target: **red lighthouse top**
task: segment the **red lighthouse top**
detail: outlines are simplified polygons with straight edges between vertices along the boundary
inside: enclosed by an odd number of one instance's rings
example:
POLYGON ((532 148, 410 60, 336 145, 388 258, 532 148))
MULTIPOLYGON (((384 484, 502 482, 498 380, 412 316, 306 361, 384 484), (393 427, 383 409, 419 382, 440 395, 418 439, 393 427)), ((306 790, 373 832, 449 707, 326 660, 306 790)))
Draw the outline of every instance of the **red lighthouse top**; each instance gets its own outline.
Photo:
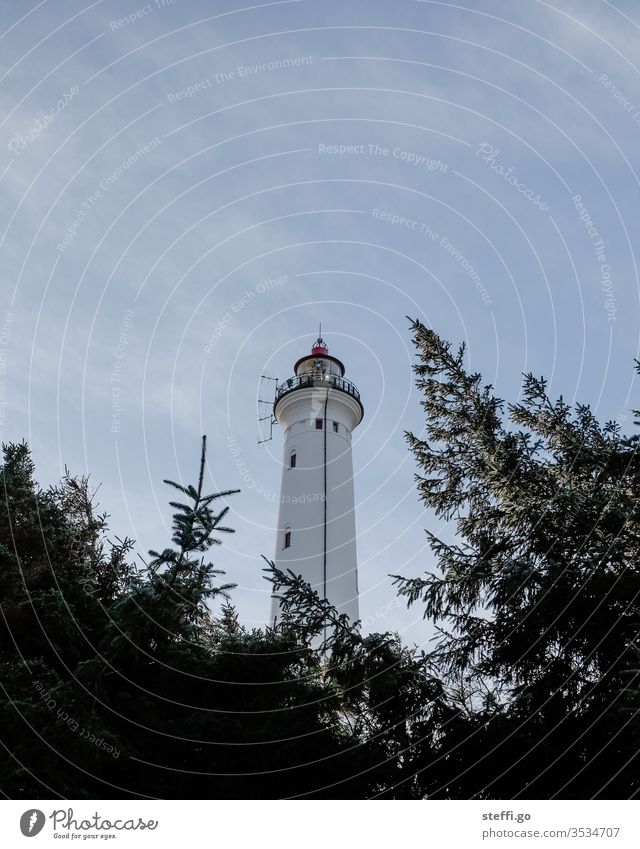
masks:
POLYGON ((331 372, 337 372, 341 375, 344 375, 345 369, 344 365, 338 358, 329 355, 329 349, 320 334, 312 346, 311 353, 302 357, 295 363, 294 372, 297 375, 302 372, 308 371, 317 366, 322 367, 331 372))

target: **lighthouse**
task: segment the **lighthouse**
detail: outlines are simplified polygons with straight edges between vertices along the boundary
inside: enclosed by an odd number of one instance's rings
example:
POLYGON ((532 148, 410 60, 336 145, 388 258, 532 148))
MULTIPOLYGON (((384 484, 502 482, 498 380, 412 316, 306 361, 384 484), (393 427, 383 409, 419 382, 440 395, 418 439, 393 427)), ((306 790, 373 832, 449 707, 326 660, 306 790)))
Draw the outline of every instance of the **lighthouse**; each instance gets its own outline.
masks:
MULTIPOLYGON (((352 450, 352 432, 362 420, 364 411, 357 387, 345 377, 345 365, 330 353, 320 334, 310 352, 295 363, 292 376, 277 386, 274 407, 274 416, 285 432, 275 557, 277 567, 300 575, 341 614, 347 614, 354 623, 359 617, 352 450)), ((278 621, 279 601, 273 596, 271 606, 271 623, 278 621)))

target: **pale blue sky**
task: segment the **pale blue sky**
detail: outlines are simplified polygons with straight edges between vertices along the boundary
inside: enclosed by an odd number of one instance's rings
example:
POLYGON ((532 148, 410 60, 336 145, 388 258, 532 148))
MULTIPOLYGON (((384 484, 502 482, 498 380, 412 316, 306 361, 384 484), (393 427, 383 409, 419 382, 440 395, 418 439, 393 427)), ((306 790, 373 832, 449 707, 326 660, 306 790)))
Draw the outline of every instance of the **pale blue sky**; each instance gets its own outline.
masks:
POLYGON ((272 556, 282 434, 258 448, 257 397, 269 397, 259 375, 289 376, 294 361, 308 350, 321 319, 326 341, 361 391, 366 413, 354 441, 362 617, 375 629, 399 628, 408 640, 423 641, 429 633, 417 607, 408 612, 396 603, 387 573, 419 574, 432 564, 423 529, 440 527, 418 502, 403 430, 421 430, 422 416, 409 368, 413 356, 405 315, 418 316, 455 343, 467 340, 470 365, 512 401, 527 369, 549 377, 552 394, 592 402, 601 417, 622 419, 638 402, 632 363, 638 351, 638 278, 640 107, 640 10, 635 3, 583 2, 344 2, 300 0, 249 5, 186 1, 13 2, 1 10, 0 262, 2 289, 0 348, 2 440, 30 440, 42 483, 54 481, 65 468, 91 474, 116 534, 136 537, 141 553, 168 543, 170 514, 163 477, 194 479, 201 432, 209 434, 211 488, 242 487, 229 515, 238 533, 215 552, 217 563, 239 587, 234 596, 244 622, 263 623, 268 613, 268 588, 262 577, 260 554, 272 556))

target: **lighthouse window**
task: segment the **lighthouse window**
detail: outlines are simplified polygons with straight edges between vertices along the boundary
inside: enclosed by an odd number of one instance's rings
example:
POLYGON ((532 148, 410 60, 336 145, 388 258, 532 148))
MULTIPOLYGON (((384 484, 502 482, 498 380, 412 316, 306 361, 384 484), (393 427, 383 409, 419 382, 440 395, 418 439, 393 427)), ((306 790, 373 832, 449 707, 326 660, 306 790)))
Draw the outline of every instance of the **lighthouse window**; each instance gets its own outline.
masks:
POLYGON ((316 419, 315 422, 315 426, 317 430, 322 429, 323 425, 323 423, 322 419, 316 419))
POLYGON ((291 545, 291 529, 286 529, 284 535, 284 543, 283 548, 286 549, 290 547, 291 545))
POLYGON ((338 433, 339 427, 338 422, 333 421, 333 431, 336 433, 338 433))
POLYGON ((292 452, 290 458, 290 468, 292 469, 296 467, 297 456, 295 452, 292 452))

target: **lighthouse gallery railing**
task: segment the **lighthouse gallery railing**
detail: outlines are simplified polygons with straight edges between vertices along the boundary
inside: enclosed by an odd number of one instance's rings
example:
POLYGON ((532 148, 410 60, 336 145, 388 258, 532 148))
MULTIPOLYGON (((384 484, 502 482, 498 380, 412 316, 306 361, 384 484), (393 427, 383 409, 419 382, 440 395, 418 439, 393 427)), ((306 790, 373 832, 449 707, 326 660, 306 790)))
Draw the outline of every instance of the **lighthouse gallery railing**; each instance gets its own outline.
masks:
POLYGON ((275 399, 276 404, 282 396, 292 391, 300 388, 319 387, 328 387, 338 389, 352 395, 356 400, 360 401, 360 393, 352 382, 342 377, 327 372, 323 375, 311 374, 307 374, 289 378, 277 387, 275 399))

